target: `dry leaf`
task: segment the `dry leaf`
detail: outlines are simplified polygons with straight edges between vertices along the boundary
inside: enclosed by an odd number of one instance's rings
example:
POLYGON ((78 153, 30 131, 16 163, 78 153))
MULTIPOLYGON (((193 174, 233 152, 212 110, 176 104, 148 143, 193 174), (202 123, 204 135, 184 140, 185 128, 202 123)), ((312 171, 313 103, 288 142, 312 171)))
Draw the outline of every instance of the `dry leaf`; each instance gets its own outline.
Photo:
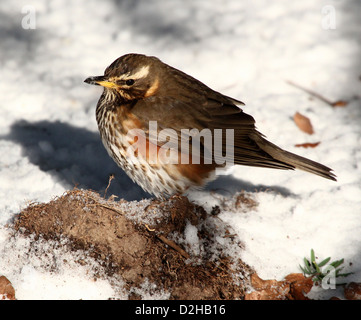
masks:
POLYGON ((260 278, 257 274, 251 274, 251 282, 252 286, 255 291, 245 294, 245 300, 286 300, 288 296, 290 289, 290 285, 286 281, 268 280, 264 280, 260 278))
POLYGON ((312 148, 313 148, 317 147, 320 143, 321 142, 317 142, 315 143, 308 143, 296 144, 295 147, 312 148))
POLYGON ((5 299, 14 300, 15 298, 15 291, 10 281, 4 276, 0 276, 0 299, 5 299))
POLYGON ((308 298, 304 295, 308 293, 309 293, 313 286, 313 284, 312 277, 305 277, 303 274, 299 273, 293 273, 293 274, 286 275, 285 280, 290 283, 290 295, 291 293, 293 299, 298 300, 308 300, 308 298))
POLYGON ((294 121, 299 128, 301 130, 309 134, 313 134, 314 133, 312 125, 309 119, 298 112, 296 112, 296 113, 294 116, 294 121))
POLYGON ((276 286, 282 282, 272 279, 273 280, 264 280, 259 277, 255 272, 254 274, 252 274, 250 278, 251 280, 252 287, 256 290, 262 290, 271 288, 276 286))
POLYGON ((344 290, 344 294, 346 299, 351 300, 361 300, 361 283, 358 283, 352 282, 348 284, 347 284, 344 290))
POLYGON ((254 273, 250 278, 252 288, 255 290, 245 295, 245 300, 309 300, 309 298, 305 296, 311 289, 313 286, 313 282, 311 278, 307 278, 302 274, 299 273, 295 274, 288 274, 283 281, 271 280, 265 280, 261 279, 258 275, 254 273))

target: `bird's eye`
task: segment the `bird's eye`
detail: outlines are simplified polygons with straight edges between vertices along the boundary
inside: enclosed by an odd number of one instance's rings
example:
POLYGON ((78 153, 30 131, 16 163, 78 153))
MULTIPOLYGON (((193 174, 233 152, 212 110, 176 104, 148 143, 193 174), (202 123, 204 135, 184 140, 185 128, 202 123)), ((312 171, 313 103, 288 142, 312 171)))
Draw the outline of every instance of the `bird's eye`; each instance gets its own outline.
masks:
POLYGON ((132 79, 127 79, 129 80, 125 80, 127 81, 125 82, 127 86, 131 86, 136 82, 132 79))

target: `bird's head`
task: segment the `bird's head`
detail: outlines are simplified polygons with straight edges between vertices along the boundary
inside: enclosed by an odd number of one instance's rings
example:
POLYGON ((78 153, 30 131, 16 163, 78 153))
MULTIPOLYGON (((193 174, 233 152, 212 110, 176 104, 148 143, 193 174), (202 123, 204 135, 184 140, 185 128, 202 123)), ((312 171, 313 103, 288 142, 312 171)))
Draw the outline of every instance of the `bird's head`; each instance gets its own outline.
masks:
POLYGON ((118 58, 109 66, 105 70, 104 75, 86 78, 84 82, 91 84, 103 86, 106 90, 114 90, 125 100, 132 100, 145 98, 156 94, 159 90, 160 74, 162 62, 158 58, 137 54, 127 54, 118 58))

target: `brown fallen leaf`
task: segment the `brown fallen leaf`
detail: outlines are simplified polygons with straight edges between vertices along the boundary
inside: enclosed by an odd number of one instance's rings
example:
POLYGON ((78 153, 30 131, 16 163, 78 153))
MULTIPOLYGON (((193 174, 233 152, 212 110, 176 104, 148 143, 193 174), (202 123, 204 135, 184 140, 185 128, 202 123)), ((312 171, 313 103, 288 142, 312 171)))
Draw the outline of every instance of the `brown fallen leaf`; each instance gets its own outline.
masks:
POLYGON ((285 279, 289 284, 290 282, 290 294, 292 299, 297 300, 308 300, 308 298, 304 295, 308 293, 309 293, 312 288, 314 283, 313 282, 311 277, 305 277, 303 274, 299 273, 294 273, 286 276, 285 279))
POLYGON ((294 116, 294 121, 300 130, 309 134, 313 134, 314 133, 313 128, 311 122, 307 117, 303 115, 298 112, 296 112, 294 116))
POLYGON ((320 143, 321 142, 316 142, 314 143, 308 143, 296 144, 295 147, 312 148, 313 148, 317 147, 320 143))
POLYGON ((253 273, 250 278, 251 280, 252 287, 256 290, 263 290, 271 288, 276 286, 282 282, 273 279, 271 280, 264 280, 259 277, 256 273, 253 273))
POLYGON ((344 289, 344 294, 346 299, 351 300, 361 300, 361 283, 352 282, 348 284, 347 284, 345 288, 344 289))
POLYGON ((251 274, 251 282, 252 286, 255 290, 245 295, 245 300, 286 300, 290 290, 290 286, 286 281, 268 280, 264 280, 260 278, 257 274, 251 274))
POLYGON ((259 277, 255 272, 250 278, 252 288, 255 290, 245 295, 245 300, 309 300, 309 298, 305 296, 311 289, 313 286, 313 282, 311 278, 306 278, 303 274, 297 273, 287 275, 284 280, 280 281, 274 280, 264 280, 259 277))
POLYGON ((10 281, 4 276, 0 276, 0 300, 8 299, 11 300, 15 300, 15 291, 10 281))

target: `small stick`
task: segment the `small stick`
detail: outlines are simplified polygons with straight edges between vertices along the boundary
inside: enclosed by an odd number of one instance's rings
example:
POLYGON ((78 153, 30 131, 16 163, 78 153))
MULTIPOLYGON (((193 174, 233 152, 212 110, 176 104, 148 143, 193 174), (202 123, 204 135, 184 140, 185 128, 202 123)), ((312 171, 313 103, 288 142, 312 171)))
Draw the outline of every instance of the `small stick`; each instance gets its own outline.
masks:
POLYGON ((158 238, 169 246, 171 247, 182 255, 184 258, 188 259, 190 257, 188 253, 172 241, 161 235, 157 235, 158 238))
POLYGON ((347 105, 347 102, 342 100, 339 100, 335 102, 333 102, 321 95, 309 89, 303 87, 291 81, 287 80, 286 82, 291 85, 303 91, 320 100, 324 102, 332 107, 336 107, 345 106, 347 105))
POLYGON ((106 195, 109 187, 110 187, 111 181, 115 178, 113 174, 112 173, 109 177, 108 184, 105 190, 104 197, 104 199, 106 195))
MULTIPOLYGON (((159 239, 172 248, 181 254, 184 258, 188 259, 190 257, 188 253, 177 245, 176 243, 168 239, 162 235, 156 235, 159 239)), ((145 225, 146 229, 151 232, 154 232, 155 230, 156 229, 150 228, 146 223, 145 225)))
POLYGON ((153 232, 157 229, 151 228, 146 224, 145 225, 146 229, 151 232, 153 232))
POLYGON ((89 198, 95 201, 97 202, 93 204, 88 204, 88 206, 96 207, 100 207, 99 206, 110 210, 113 211, 118 214, 123 215, 124 215, 124 212, 121 211, 117 209, 112 207, 98 202, 97 200, 90 197, 89 198))

